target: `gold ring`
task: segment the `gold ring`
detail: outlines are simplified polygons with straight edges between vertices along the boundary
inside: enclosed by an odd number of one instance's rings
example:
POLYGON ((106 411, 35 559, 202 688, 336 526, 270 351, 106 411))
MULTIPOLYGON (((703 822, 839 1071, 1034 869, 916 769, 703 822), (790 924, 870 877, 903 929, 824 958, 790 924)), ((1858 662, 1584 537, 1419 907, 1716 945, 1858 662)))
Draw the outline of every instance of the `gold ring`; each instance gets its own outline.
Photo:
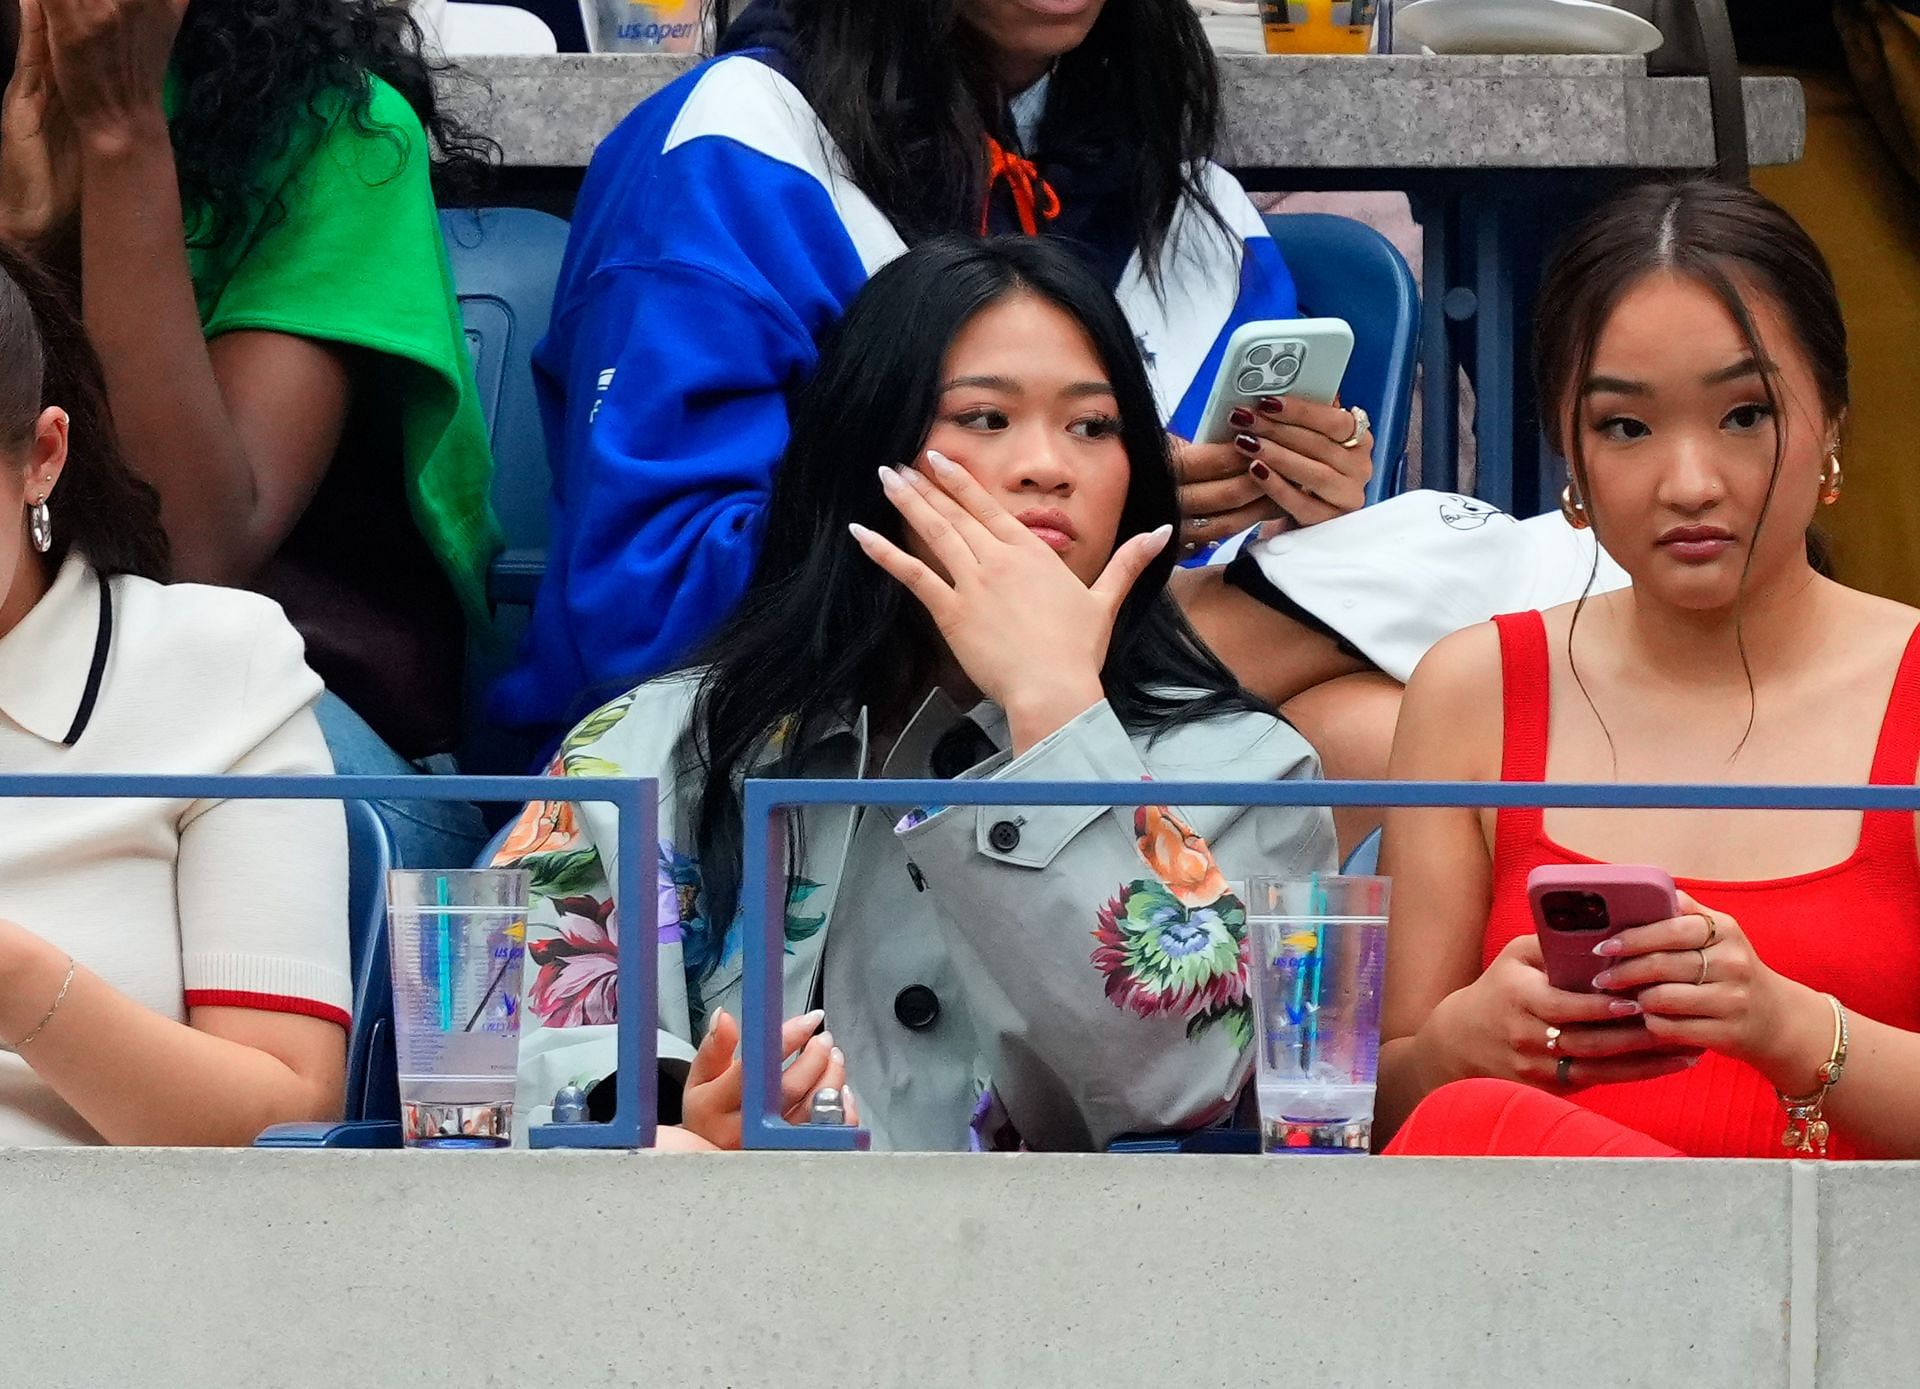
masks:
POLYGON ((1357 447, 1370 427, 1370 418, 1364 407, 1353 406, 1347 408, 1354 421, 1354 431, 1351 437, 1340 444, 1341 448, 1352 449, 1357 447))
POLYGON ((1562 1031, 1560 1027, 1549 1025, 1546 1030, 1546 1050, 1550 1053, 1558 1052, 1562 1031))
POLYGON ((1570 1085, 1570 1072, 1573 1061, 1571 1057, 1561 1056, 1556 1065, 1555 1075, 1556 1083, 1562 1086, 1570 1085))
POLYGON ((1708 934, 1700 949, 1711 948, 1719 938, 1717 927, 1711 918, 1704 918, 1709 929, 1708 934))
POLYGON ((1706 982, 1707 964, 1705 948, 1700 946, 1695 952, 1699 957, 1699 969, 1697 978, 1694 982, 1696 986, 1702 985, 1706 982))

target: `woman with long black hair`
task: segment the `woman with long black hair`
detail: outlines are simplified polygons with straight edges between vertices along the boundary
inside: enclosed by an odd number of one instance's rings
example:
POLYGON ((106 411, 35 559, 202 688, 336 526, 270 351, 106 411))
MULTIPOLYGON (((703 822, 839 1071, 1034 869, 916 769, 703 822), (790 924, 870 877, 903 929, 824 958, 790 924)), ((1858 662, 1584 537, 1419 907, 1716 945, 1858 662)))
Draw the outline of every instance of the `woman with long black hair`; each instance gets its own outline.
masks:
MULTIPOLYGON (((632 690, 586 718, 564 741, 553 770, 562 776, 635 775, 661 778, 661 1057, 684 1067, 665 1087, 688 1128, 722 1147, 739 1142, 740 1064, 732 1058, 741 986, 742 781, 748 777, 962 777, 995 780, 1251 780, 1313 776, 1312 751, 1199 643, 1166 593, 1178 501, 1153 394, 1124 315, 1084 263, 1044 239, 929 241, 876 274, 829 337, 817 374, 794 400, 794 430, 767 509, 766 539, 744 600, 693 667, 632 690)), ((1231 1108, 1248 1071, 1249 1012, 1240 954, 1246 911, 1229 878, 1333 867, 1332 823, 1324 811, 1207 806, 1130 809, 893 807, 804 811, 788 850, 785 999, 790 1016, 784 1099, 799 1114, 817 1086, 847 1077, 882 1147, 963 1147, 971 1113, 1042 1148, 1097 1148, 1121 1132, 1196 1125, 1231 1108)), ((530 805, 500 857, 535 874, 520 1113, 530 1114, 565 1084, 598 1082, 614 1065, 615 867, 618 827, 596 807, 559 800, 530 805)))
MULTIPOLYGON (((489 507, 490 455, 437 218, 434 188, 471 185, 485 149, 446 115, 403 5, 363 0, 7 0, 17 54, 0 121, 0 236, 78 277, 79 300, 105 372, 113 413, 129 463, 156 487, 180 578, 255 589, 282 603, 330 691, 321 715, 341 770, 393 773, 452 750, 460 734, 464 631, 487 616, 482 579, 496 539, 489 507)), ((478 847, 478 818, 445 819, 452 807, 395 807, 389 817, 409 862, 461 863, 478 847)))
MULTIPOLYGON (((1036 234, 1069 245, 1120 300, 1148 365, 1160 425, 1191 438, 1232 328, 1297 313, 1292 283, 1255 208, 1214 157, 1220 104, 1213 57, 1188 0, 757 0, 727 29, 720 56, 644 103, 598 148, 579 201, 550 331, 535 359, 556 483, 548 569, 520 661, 494 694, 500 721, 551 736, 611 693, 681 661, 738 603, 759 552, 771 487, 789 434, 788 399, 816 366, 819 342, 873 270, 929 237, 952 232, 1036 234)), ((1237 441, 1177 450, 1183 492, 1179 551, 1210 544, 1282 513, 1308 524, 1360 506, 1372 460, 1361 417, 1335 407, 1278 401, 1236 419, 1237 441)))

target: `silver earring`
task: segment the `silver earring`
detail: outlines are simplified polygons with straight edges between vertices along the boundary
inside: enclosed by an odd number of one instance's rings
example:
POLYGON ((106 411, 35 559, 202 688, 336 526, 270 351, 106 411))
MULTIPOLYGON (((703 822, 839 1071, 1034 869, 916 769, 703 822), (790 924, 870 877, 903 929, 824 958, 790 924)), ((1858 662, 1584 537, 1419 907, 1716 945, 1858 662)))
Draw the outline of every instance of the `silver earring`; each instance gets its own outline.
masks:
POLYGON ((44 554, 50 550, 53 542, 53 535, 51 515, 47 502, 43 499, 31 507, 29 513, 29 526, 31 542, 37 551, 44 554))

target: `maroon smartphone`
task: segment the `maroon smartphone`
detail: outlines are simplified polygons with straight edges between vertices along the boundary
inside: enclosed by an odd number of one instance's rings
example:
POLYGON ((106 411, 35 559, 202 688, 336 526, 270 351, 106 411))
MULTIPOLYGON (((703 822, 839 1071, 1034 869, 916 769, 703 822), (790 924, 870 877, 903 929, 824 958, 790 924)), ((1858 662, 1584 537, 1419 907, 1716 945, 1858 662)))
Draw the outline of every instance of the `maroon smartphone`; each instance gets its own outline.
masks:
POLYGON ((1547 865, 1533 870, 1528 879, 1528 896, 1549 980, 1558 989, 1575 992, 1594 992, 1593 977, 1611 962, 1592 953, 1597 943, 1626 929, 1676 917, 1680 910, 1675 883, 1665 871, 1651 866, 1593 865, 1547 865))

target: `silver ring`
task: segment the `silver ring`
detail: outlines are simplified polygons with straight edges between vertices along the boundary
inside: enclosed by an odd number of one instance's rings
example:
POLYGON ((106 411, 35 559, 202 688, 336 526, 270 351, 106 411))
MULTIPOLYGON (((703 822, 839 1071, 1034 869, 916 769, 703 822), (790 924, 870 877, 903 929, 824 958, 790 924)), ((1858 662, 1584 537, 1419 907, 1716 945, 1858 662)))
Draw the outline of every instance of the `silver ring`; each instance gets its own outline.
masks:
POLYGON ((1356 405, 1347 408, 1354 421, 1354 432, 1350 438, 1340 443, 1341 448, 1352 449, 1358 446, 1370 427, 1370 417, 1364 408, 1356 405))
POLYGON ((1562 1086, 1570 1085, 1570 1072, 1573 1062, 1573 1058, 1566 1056, 1561 1056, 1556 1065, 1555 1075, 1556 1083, 1562 1086))
POLYGON ((1546 1039, 1545 1043, 1546 1049, 1549 1053, 1558 1053, 1559 1045, 1563 1030, 1557 1026, 1549 1025, 1546 1030, 1546 1039))

